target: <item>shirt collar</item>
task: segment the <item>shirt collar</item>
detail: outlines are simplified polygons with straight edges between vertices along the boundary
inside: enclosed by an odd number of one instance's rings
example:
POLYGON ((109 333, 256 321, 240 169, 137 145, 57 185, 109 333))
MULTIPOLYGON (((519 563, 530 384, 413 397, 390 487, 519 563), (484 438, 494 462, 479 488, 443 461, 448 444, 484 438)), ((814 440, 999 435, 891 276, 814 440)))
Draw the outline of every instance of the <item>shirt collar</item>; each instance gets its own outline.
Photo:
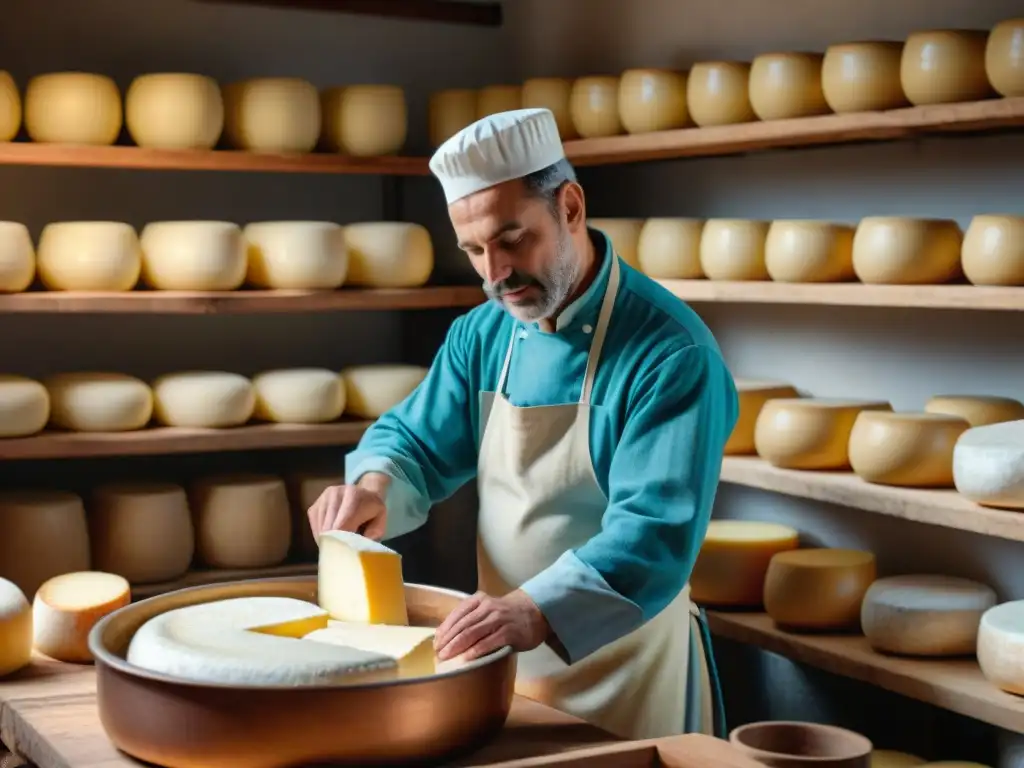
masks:
POLYGON ((567 329, 577 320, 584 321, 596 318, 608 284, 612 260, 615 256, 610 239, 602 232, 588 227, 588 232, 595 247, 595 257, 601 261, 601 266, 593 281, 586 291, 563 310, 556 321, 555 330, 557 332, 567 329))

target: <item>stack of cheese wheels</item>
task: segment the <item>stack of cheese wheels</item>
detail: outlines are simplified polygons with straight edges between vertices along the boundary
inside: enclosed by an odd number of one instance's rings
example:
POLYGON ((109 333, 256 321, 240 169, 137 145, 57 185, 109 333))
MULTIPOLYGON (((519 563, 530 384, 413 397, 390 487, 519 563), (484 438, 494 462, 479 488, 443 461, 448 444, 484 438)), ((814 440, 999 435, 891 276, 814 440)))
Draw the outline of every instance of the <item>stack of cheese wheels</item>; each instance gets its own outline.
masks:
POLYGON ((492 85, 480 89, 477 95, 476 112, 476 119, 482 119, 493 114, 521 109, 523 105, 523 90, 521 86, 513 85, 492 85))
POLYGON ((0 679, 12 674, 25 667, 31 662, 33 639, 32 608, 23 591, 10 580, 0 577, 0 679))
POLYGON ((550 110, 554 116, 561 139, 566 141, 578 138, 571 112, 571 96, 573 83, 570 79, 555 77, 542 77, 527 79, 522 86, 522 108, 541 108, 550 110))
POLYGON ((885 41, 872 41, 834 45, 827 48, 822 64, 822 89, 826 102, 832 111, 839 114, 894 109, 906 106, 907 100, 902 88, 900 76, 903 43, 885 41))
POLYGON ((320 96, 315 86, 305 80, 297 78, 259 78, 234 83, 224 87, 225 125, 224 135, 233 147, 254 152, 281 153, 305 153, 314 149, 320 136, 321 124, 320 96))
POLYGON ((316 540, 313 535, 308 516, 308 510, 328 487, 342 485, 345 477, 336 472, 305 471, 292 473, 286 477, 286 489, 288 493, 292 514, 292 554, 296 559, 307 560, 315 557, 318 550, 316 540))
POLYGON ((926 764, 926 760, 915 755, 903 752, 891 750, 876 750, 872 751, 870 758, 870 768, 917 768, 926 764))
POLYGON ((317 221, 278 221, 251 223, 242 231, 248 254, 247 282, 255 287, 269 289, 336 289, 344 283, 348 272, 349 261, 343 228, 336 223, 317 221))
POLYGON ((781 282, 804 283, 837 282, 855 279, 852 256, 854 227, 822 221, 804 220, 775 220, 769 227, 765 244, 765 267, 772 280, 781 282))
POLYGON ((432 145, 437 148, 449 138, 472 123, 477 119, 477 92, 471 89, 447 89, 430 94, 428 105, 428 133, 432 145))
POLYGON ((344 229, 344 237, 349 256, 347 283, 354 286, 366 288, 407 288, 423 286, 428 280, 434 265, 433 245, 428 230, 420 224, 400 222, 366 222, 347 225, 344 229))
POLYGON ((300 424, 310 424, 330 422, 340 418, 345 406, 345 387, 338 373, 327 369, 315 368, 294 368, 268 371, 256 375, 251 382, 255 392, 255 406, 253 414, 256 418, 270 422, 300 424))
POLYGON ((15 138, 21 126, 22 118, 22 102, 17 86, 13 78, 8 72, 0 70, 0 142, 9 142, 15 138))
POLYGON ((858 415, 850 436, 848 449, 851 468, 860 477, 868 482, 887 485, 926 488, 953 488, 953 451, 959 437, 970 428, 969 422, 959 416, 943 414, 876 411, 863 411, 858 415))
POLYGON ((271 567, 280 563, 286 558, 291 545, 291 520, 286 490, 282 478, 253 474, 238 474, 205 478, 196 482, 190 494, 196 537, 197 554, 204 563, 215 568, 243 569, 271 567))
POLYGON ((618 103, 620 78, 612 76, 592 76, 578 78, 573 83, 570 96, 570 110, 571 118, 577 134, 583 138, 595 138, 617 135, 623 132, 618 103))
POLYGON ((765 248, 769 224, 765 221, 738 219, 708 219, 703 229, 700 246, 700 259, 703 272, 710 280, 755 281, 770 279, 765 259, 765 248))
POLYGON ((423 380, 429 369, 420 366, 410 365, 376 364, 372 365, 353 366, 340 371, 346 390, 345 410, 346 414, 357 418, 376 419, 408 397, 423 380))
POLYGON ((0 374, 0 438, 13 438, 30 436, 43 430, 50 419, 50 400, 47 388, 37 381, 21 376, 0 374))
POLYGON ((26 88, 24 117, 26 131, 34 142, 82 145, 111 145, 116 141, 122 128, 123 118, 121 96, 115 81, 104 75, 75 72, 61 72, 36 76, 30 80, 26 88))
POLYGON ((595 218, 588 220, 588 225, 601 231, 608 236, 615 251, 628 265, 636 269, 640 269, 638 254, 641 230, 644 224, 644 219, 624 218, 595 218))
POLYGON ((92 372, 59 373, 43 381, 48 392, 50 404, 50 423, 58 428, 80 432, 122 432, 143 429, 149 422, 154 410, 153 391, 140 379, 122 373, 92 372))
POLYGON ((1003 20, 993 27, 988 36, 985 53, 985 68, 988 80, 996 91, 1004 97, 1024 96, 1024 18, 1003 20))
POLYGON ((962 268, 967 280, 976 285, 1024 286, 1024 216, 996 215, 979 215, 972 219, 964 236, 961 257, 962 268))
POLYGON ((350 85, 326 89, 321 93, 322 138, 329 149, 358 157, 384 156, 397 154, 405 145, 408 131, 408 114, 405 93, 401 87, 394 85, 350 85))
POLYGON ((770 400, 780 398, 799 398, 799 392, 792 386, 783 382, 736 379, 735 384, 738 393, 739 413, 736 423, 724 449, 725 455, 750 455, 756 453, 755 440, 755 427, 762 408, 770 400))
POLYGON ((864 595, 860 615, 861 628, 870 644, 877 651, 901 655, 938 657, 972 655, 975 650, 979 624, 983 613, 996 604, 996 594, 989 586, 969 580, 941 575, 905 575, 879 579, 873 583, 864 595))
POLYGON ((929 399, 925 406, 925 412, 951 415, 965 419, 973 427, 1024 419, 1024 402, 1008 397, 969 395, 938 395, 929 399))
POLYGON ((135 288, 140 276, 142 261, 139 239, 135 229, 126 223, 98 221, 53 222, 44 227, 38 244, 37 265, 39 276, 47 289, 62 291, 127 291, 135 288))
POLYGON ((749 78, 749 97, 754 113, 762 120, 773 120, 813 116, 829 113, 829 108, 822 91, 822 55, 814 53, 768 53, 757 56, 752 63, 749 78))
POLYGON ((871 552, 847 549, 811 548, 780 552, 772 557, 766 574, 764 588, 764 609, 778 626, 789 629, 816 630, 841 630, 854 628, 858 625, 863 597, 876 577, 876 560, 871 552))
POLYGON ((36 258, 31 238, 27 228, 23 223, 0 221, 0 293, 12 293, 24 291, 30 286, 35 276, 36 258))
POLYGON ((687 82, 685 73, 665 70, 647 69, 630 69, 620 76, 617 100, 621 123, 627 133, 638 134, 682 128, 689 122, 686 99, 687 82))
POLYGON ((119 575, 96 571, 66 573, 49 579, 37 591, 33 604, 33 644, 35 650, 56 660, 69 663, 91 663, 93 658, 88 646, 88 636, 94 625, 105 616, 129 604, 131 600, 129 582, 119 575))
POLYGON ((726 61, 695 62, 687 76, 687 104, 689 116, 698 127, 706 127, 755 121, 756 116, 750 103, 749 90, 750 64, 745 62, 726 61))
POLYGON ((987 36, 984 32, 973 30, 935 30, 912 33, 906 40, 902 54, 900 73, 902 89, 911 103, 917 105, 964 102, 984 99, 993 94, 985 69, 985 52, 987 36))
POLYGON ((205 291, 230 291, 239 288, 245 279, 247 264, 241 231, 237 224, 219 221, 167 221, 150 223, 143 228, 140 239, 142 254, 142 278, 149 287, 160 290, 205 291))
POLYGON ((135 143, 141 147, 182 150, 209 150, 214 148, 222 133, 224 125, 224 103, 218 83, 211 78, 202 75, 185 73, 152 73, 136 77, 129 86, 125 98, 125 120, 128 131, 135 143))
POLYGON ((955 486, 959 493, 978 504, 991 507, 1024 510, 1024 420, 1015 420, 971 428, 962 435, 954 448, 953 461, 953 471, 955 486))
POLYGON ((799 533, 791 527, 774 523, 738 520, 711 520, 690 578, 691 598, 699 604, 726 607, 756 607, 762 604, 765 577, 771 557, 780 552, 796 549, 799 544, 799 533))
POLYGON ((1024 600, 1015 600, 991 607, 982 615, 978 630, 976 653, 981 671, 987 680, 1001 690, 1018 695, 1024 695, 1024 600))
POLYGON ((643 222, 637 241, 636 257, 639 268, 644 274, 656 279, 696 279, 705 277, 700 262, 700 242, 705 220, 686 218, 650 218, 643 222))
POLYGON ((162 375, 153 382, 154 406, 154 417, 160 425, 174 427, 207 428, 223 428, 239 426, 247 422, 252 417, 256 400, 255 392, 249 379, 236 373, 212 371, 189 371, 162 375))
POLYGON ((949 282, 961 274, 960 262, 962 239, 961 231, 955 220, 917 219, 901 217, 868 217, 861 220, 855 232, 853 243, 853 265, 857 276, 863 283, 878 284, 937 284, 949 282))

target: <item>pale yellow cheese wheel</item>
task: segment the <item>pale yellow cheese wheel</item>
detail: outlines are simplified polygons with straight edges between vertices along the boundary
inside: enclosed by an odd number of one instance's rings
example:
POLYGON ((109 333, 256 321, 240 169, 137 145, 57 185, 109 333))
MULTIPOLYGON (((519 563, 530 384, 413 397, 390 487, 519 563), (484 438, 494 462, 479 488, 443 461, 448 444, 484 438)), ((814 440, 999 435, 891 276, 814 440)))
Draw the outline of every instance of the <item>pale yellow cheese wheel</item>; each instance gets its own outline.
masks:
POLYGON ((870 768, 917 768, 926 762, 924 759, 912 754, 890 750, 873 750, 870 756, 870 768))
POLYGON ((907 106, 908 102, 902 88, 900 71, 903 43, 887 41, 865 41, 830 46, 826 51, 822 64, 822 88, 825 99, 832 111, 839 114, 894 109, 907 106))
POLYGON ((246 280, 252 286, 269 289, 335 289, 344 283, 348 272, 349 260, 343 227, 335 223, 312 221, 252 222, 241 232, 246 245, 248 266, 246 280))
POLYGON ((299 471, 289 474, 286 479, 286 486, 290 502, 292 518, 292 553, 297 559, 305 561, 316 560, 318 553, 318 547, 312 531, 308 516, 308 510, 328 487, 345 484, 342 472, 299 471))
POLYGON ((695 62, 690 71, 687 80, 687 104, 689 116, 697 126, 704 127, 751 122, 757 118, 750 103, 749 84, 750 64, 746 62, 728 61, 695 62))
POLYGON ((863 283, 878 284, 942 284, 958 278, 961 274, 960 257, 963 236, 956 221, 936 219, 916 219, 904 217, 868 217, 861 220, 855 232, 853 243, 853 265, 857 276, 863 283))
POLYGON ((1024 17, 1001 21, 995 25, 990 32, 987 40, 985 54, 985 67, 988 80, 996 91, 1004 97, 1024 96, 1024 17))
POLYGON ((710 280, 747 281, 757 281, 770 279, 765 260, 765 248, 769 225, 767 221, 740 219, 708 219, 703 228, 700 245, 700 260, 703 272, 710 280))
POLYGON ((491 85, 480 89, 477 94, 476 118, 481 119, 493 114, 521 109, 523 100, 523 91, 522 86, 514 85, 491 85))
POLYGON ((344 226, 344 237, 349 259, 346 281, 349 285, 366 288, 406 288, 423 286, 428 280, 435 264, 432 242, 428 230, 420 224, 401 222, 364 222, 344 226))
POLYGON ((189 495, 196 532, 196 552, 204 564, 216 568, 248 569, 270 567, 281 563, 286 557, 291 545, 291 521, 287 495, 283 480, 272 476, 242 473, 204 478, 194 484, 189 495))
POLYGON ((618 102, 619 92, 619 78, 612 76, 591 76, 579 78, 573 82, 570 98, 570 114, 577 134, 583 138, 596 138, 617 135, 623 133, 624 128, 621 121, 618 102))
POLYGON ((980 621, 977 643, 977 658, 982 674, 994 686, 1004 691, 1018 695, 1024 695, 1024 600, 1015 600, 996 605, 985 612, 980 621))
POLYGON ((650 218, 645 221, 641 227, 637 243, 637 262, 641 271, 654 279, 696 279, 705 277, 700 262, 700 242, 704 224, 704 219, 680 218, 650 218))
POLYGON ((755 447, 758 455, 774 466, 802 470, 844 470, 849 468, 848 446, 855 421, 862 411, 892 411, 891 405, 884 401, 813 398, 776 398, 765 403, 758 416, 755 427, 755 447))
POLYGON ((22 120, 22 104, 21 97, 14 79, 8 72, 0 70, 0 142, 8 142, 15 138, 21 126, 22 120))
POLYGON ((395 155, 404 147, 408 132, 408 108, 404 89, 395 85, 351 85, 326 89, 321 93, 322 136, 329 149, 358 157, 367 157, 395 155))
POLYGON ((155 420, 163 426, 197 428, 223 428, 239 426, 247 422, 252 416, 255 407, 256 395, 250 379, 235 373, 214 371, 187 371, 162 375, 153 382, 155 420))
POLYGON ((55 575, 90 569, 90 545, 84 503, 78 495, 64 491, 40 490, 36 491, 0 491, 0 576, 14 583, 27 595, 34 595, 42 583, 55 575))
POLYGON ((153 73, 136 77, 129 86, 125 98, 125 121, 129 134, 138 146, 151 148, 208 150, 214 148, 220 138, 224 125, 224 104, 219 84, 208 76, 185 73, 153 73))
POLYGON ((41 233, 37 251, 37 270, 42 283, 48 290, 63 291, 129 291, 135 287, 140 277, 142 262, 140 243, 136 230, 127 223, 95 221, 49 223, 41 233))
POLYGON ((477 91, 470 89, 447 89, 430 94, 428 105, 428 132, 431 145, 437 148, 446 140, 477 120, 477 91))
POLYGON ((379 364, 348 367, 340 372, 346 388, 345 414, 353 417, 365 419, 376 419, 408 397, 425 378, 429 369, 424 367, 413 365, 379 364))
POLYGON ((755 442, 755 429, 758 417, 765 403, 771 399, 786 398, 798 398, 800 393, 792 386, 782 382, 735 379, 735 384, 738 396, 739 411, 737 421, 724 449, 725 455, 751 455, 756 453, 755 442))
POLYGON ((11 581, 0 577, 0 679, 5 677, 27 666, 32 659, 33 631, 31 605, 22 590, 11 581))
POLYGON ((968 422, 972 428, 1009 421, 1024 420, 1024 405, 1018 400, 1009 397, 970 395, 938 395, 928 399, 924 410, 929 413, 944 414, 960 417, 968 422))
POLYGON ((522 108, 542 108, 550 110, 554 115, 561 139, 565 141, 576 139, 578 135, 572 121, 570 105, 573 81, 567 78, 551 77, 530 78, 523 83, 522 98, 522 108))
POLYGON ((252 381, 256 396, 254 416, 265 421, 296 424, 310 424, 334 421, 341 416, 345 405, 345 387, 339 375, 332 370, 316 368, 293 368, 266 371, 256 375, 252 381))
POLYGON ((908 37, 905 43, 901 60, 901 84, 908 99, 913 105, 965 102, 983 99, 993 94, 985 69, 986 33, 976 30, 934 30, 915 32, 908 37))
POLYGON ((961 255, 961 265, 966 278, 975 285, 1024 286, 1024 216, 1004 215, 978 215, 972 219, 964 236, 961 255))
POLYGON ((773 120, 813 116, 829 113, 829 107, 823 94, 821 72, 823 56, 815 53, 790 52, 786 53, 768 53, 757 56, 752 63, 749 78, 749 97, 754 113, 762 120, 773 120))
POLYGON ((618 106, 621 123, 627 133, 638 134, 682 128, 689 122, 686 99, 687 87, 687 75, 681 72, 653 69, 630 69, 622 73, 619 81, 618 106))
POLYGON ((119 575, 96 571, 77 571, 54 576, 39 587, 33 602, 33 644, 35 651, 60 662, 86 664, 94 660, 88 645, 89 633, 102 618, 131 603, 130 583, 119 575))
POLYGON ((26 226, 20 222, 0 221, 0 293, 14 293, 23 291, 29 288, 35 276, 36 266, 36 258, 30 234, 26 226))
POLYGON ((34 142, 82 145, 111 145, 118 139, 123 123, 121 95, 115 82, 105 75, 75 72, 61 72, 36 76, 29 81, 25 95, 24 118, 26 131, 34 142))
POLYGON ((321 114, 320 97, 316 87, 304 79, 281 77, 250 79, 223 86, 225 113, 224 135, 232 147, 249 151, 271 153, 308 153, 316 147, 321 131, 321 114))
POLYGON ((153 412, 153 392, 147 384, 138 378, 119 373, 93 372, 75 372, 58 374, 47 378, 43 382, 48 391, 51 409, 50 423, 59 428, 81 432, 121 432, 141 429, 147 425, 153 412))
POLYGON ((838 282, 855 279, 852 257, 854 227, 842 224, 810 220, 777 220, 772 222, 768 230, 765 246, 765 266, 772 280, 780 282, 805 283, 838 282))
POLYGON ((876 560, 871 552, 849 549, 809 548, 782 552, 773 556, 767 570, 764 587, 764 609, 777 625, 787 629, 820 631, 858 628, 862 599, 876 577, 876 560))
POLYGON ((636 269, 640 269, 638 250, 640 234, 644 223, 644 219, 628 218, 589 218, 587 224, 591 227, 599 230, 608 236, 616 253, 630 266, 636 269))
POLYGON ((887 485, 926 488, 953 488, 952 464, 954 446, 959 438, 971 425, 963 418, 944 414, 865 411, 859 414, 850 435, 849 446, 849 461, 854 472, 868 482, 887 485))
POLYGON ((149 287, 160 290, 203 291, 230 291, 239 288, 245 280, 247 266, 246 253, 240 228, 234 223, 219 221, 167 221, 148 223, 139 235, 142 254, 142 279, 149 287))
POLYGON ((711 520, 690 578, 691 598, 698 604, 725 607, 756 607, 762 604, 765 577, 771 558, 779 552, 795 549, 799 546, 799 533, 791 527, 774 523, 742 520, 711 520))
POLYGON ((0 374, 0 438, 26 437, 42 431, 49 420, 50 412, 50 402, 47 388, 37 381, 18 375, 0 374))

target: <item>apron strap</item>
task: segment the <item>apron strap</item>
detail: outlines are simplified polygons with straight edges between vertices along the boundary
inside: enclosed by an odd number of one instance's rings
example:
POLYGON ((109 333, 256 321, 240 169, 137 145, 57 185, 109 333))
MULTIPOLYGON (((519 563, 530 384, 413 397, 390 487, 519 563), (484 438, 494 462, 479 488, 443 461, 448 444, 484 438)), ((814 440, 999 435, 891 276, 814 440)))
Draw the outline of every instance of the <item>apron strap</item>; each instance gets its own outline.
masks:
POLYGON ((497 393, 503 397, 505 393, 505 388, 516 337, 519 331, 519 323, 514 320, 512 332, 509 344, 501 373, 499 377, 497 388, 497 393))
POLYGON ((720 681, 712 647, 712 639, 705 611, 691 602, 691 615, 695 607, 697 609, 695 617, 700 631, 710 683, 713 708, 713 730, 716 737, 727 740, 728 735, 723 696, 720 681))
POLYGON ((620 276, 620 272, 617 254, 612 250, 611 257, 611 269, 605 294, 602 303, 589 354, 579 404, 584 405, 589 404, 592 389, 598 364, 618 291, 620 276))

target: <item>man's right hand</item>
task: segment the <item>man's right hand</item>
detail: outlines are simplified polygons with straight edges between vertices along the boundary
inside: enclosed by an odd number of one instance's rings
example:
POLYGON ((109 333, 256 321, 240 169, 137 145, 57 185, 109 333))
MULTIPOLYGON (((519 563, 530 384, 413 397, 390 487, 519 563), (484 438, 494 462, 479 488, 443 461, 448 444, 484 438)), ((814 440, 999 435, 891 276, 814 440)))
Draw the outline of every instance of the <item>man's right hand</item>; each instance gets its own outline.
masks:
POLYGON ((341 485, 328 487, 307 512, 314 539, 322 532, 337 530, 355 532, 375 540, 381 540, 385 534, 387 513, 384 498, 386 487, 377 489, 372 482, 364 485, 361 481, 358 485, 341 485))

